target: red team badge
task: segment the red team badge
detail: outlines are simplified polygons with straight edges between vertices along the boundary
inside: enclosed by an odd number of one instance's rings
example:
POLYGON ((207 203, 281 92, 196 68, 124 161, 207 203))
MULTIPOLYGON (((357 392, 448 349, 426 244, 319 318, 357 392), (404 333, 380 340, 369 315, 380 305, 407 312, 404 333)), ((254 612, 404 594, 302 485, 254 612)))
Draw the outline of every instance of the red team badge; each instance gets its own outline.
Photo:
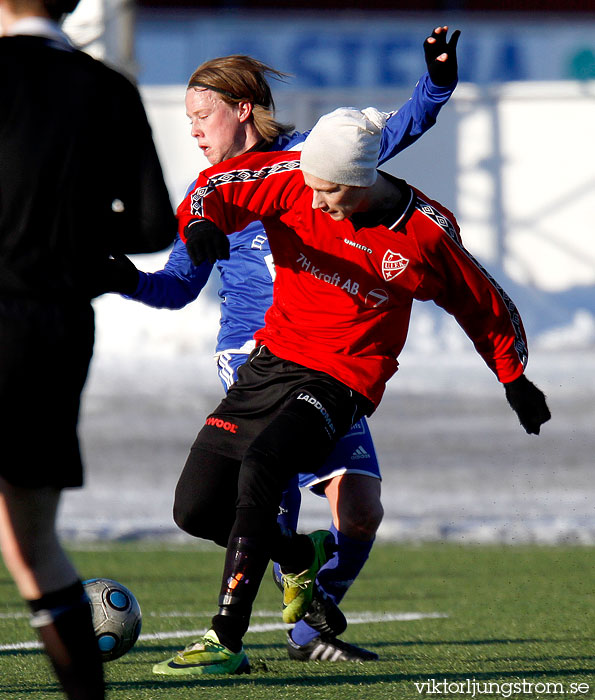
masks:
POLYGON ((387 249, 382 261, 382 270, 383 276, 386 281, 390 281, 403 272, 410 261, 399 254, 387 249))

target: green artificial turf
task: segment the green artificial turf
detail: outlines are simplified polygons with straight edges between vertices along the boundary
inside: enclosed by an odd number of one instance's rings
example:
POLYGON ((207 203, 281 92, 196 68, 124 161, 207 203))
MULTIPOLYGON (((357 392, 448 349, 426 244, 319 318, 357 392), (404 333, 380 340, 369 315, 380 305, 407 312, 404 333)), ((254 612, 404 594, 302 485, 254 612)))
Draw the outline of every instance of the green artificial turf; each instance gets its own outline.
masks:
MULTIPOLYGON (((103 576, 121 581, 135 593, 143 609, 143 630, 137 645, 121 659, 105 664, 109 700, 193 700, 204 698, 222 700, 278 700, 289 698, 332 700, 391 700, 421 698, 556 698, 562 695, 579 698, 595 698, 595 550, 589 547, 413 545, 376 544, 370 559, 341 606, 351 623, 342 638, 377 652, 381 660, 365 664, 289 662, 285 650, 285 630, 281 628, 280 595, 268 574, 261 588, 245 645, 253 667, 252 675, 183 680, 152 675, 151 664, 166 659, 205 629, 216 609, 223 553, 214 549, 141 544, 106 544, 98 548, 70 550, 83 578, 103 576), (394 619, 407 613, 433 615, 419 619, 394 619), (191 636, 171 638, 176 631, 187 631, 191 636)), ((37 700, 61 697, 42 651, 27 644, 36 640, 7 571, 0 566, 0 700, 37 700)))

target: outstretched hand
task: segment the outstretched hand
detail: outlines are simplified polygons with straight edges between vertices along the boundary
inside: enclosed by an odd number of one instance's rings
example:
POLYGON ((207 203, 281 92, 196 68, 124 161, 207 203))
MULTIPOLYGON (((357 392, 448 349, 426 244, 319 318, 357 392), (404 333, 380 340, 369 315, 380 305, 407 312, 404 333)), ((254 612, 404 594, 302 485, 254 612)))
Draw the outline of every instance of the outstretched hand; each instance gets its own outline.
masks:
POLYGON ((114 292, 127 295, 135 294, 139 280, 139 274, 137 269, 130 259, 124 254, 114 254, 109 257, 95 262, 87 268, 85 282, 87 291, 92 298, 108 292, 114 292))
POLYGON ((193 264, 197 266, 208 260, 212 264, 221 259, 229 260, 230 254, 230 245, 228 237, 213 223, 206 219, 197 219, 192 221, 185 227, 186 245, 189 256, 193 264))
POLYGON ((540 426, 551 418, 551 414, 547 405, 545 396, 542 391, 527 379, 525 375, 522 375, 514 381, 504 385, 506 397, 510 405, 517 415, 522 426, 528 434, 534 434, 538 435, 540 431, 540 426))
POLYGON ((427 37, 423 45, 426 63, 429 75, 432 81, 435 85, 444 87, 453 83, 458 78, 458 70, 456 49, 461 30, 457 30, 453 32, 449 41, 447 41, 448 26, 441 26, 434 29, 431 36, 427 37))

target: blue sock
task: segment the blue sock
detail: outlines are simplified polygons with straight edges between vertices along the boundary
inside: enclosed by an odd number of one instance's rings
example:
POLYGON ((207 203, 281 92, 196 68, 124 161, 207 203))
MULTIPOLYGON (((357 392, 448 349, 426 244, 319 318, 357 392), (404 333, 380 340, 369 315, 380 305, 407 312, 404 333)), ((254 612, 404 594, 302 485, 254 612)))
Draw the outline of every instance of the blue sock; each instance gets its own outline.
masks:
MULTIPOLYGON (((317 579, 320 586, 335 603, 339 604, 343 597, 358 575, 367 560, 373 544, 374 540, 366 541, 355 540, 339 532, 333 524, 329 529, 335 538, 338 548, 334 555, 320 570, 317 579)), ((319 634, 303 621, 299 621, 291 632, 291 637, 296 644, 305 645, 319 634)))
MULTIPOLYGON (((297 530, 297 526, 301 502, 301 493, 299 487, 298 477, 297 475, 289 481, 286 489, 282 495, 277 521, 283 532, 289 531, 294 532, 297 530)), ((281 578, 280 567, 278 563, 274 562, 273 566, 275 571, 275 576, 279 581, 281 578)))
POLYGON ((301 502, 301 494, 297 475, 289 481, 285 490, 282 495, 277 521, 281 527, 296 532, 301 502))

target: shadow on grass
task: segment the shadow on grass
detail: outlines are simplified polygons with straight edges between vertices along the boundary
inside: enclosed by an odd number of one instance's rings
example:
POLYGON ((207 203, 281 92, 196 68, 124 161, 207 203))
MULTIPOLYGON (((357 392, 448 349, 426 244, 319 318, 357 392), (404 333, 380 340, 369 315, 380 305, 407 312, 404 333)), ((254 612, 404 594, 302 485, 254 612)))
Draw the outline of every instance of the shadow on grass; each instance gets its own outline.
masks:
POLYGON ((26 688, 19 686, 14 686, 3 684, 0 690, 0 699, 13 700, 31 695, 38 694, 38 697, 47 698, 45 697, 55 696, 61 699, 64 697, 63 690, 55 684, 36 684, 34 685, 28 684, 26 688))
MULTIPOLYGON (((358 685, 364 684, 368 686, 390 683, 423 683, 430 680, 438 684, 445 682, 465 682, 472 678, 475 682, 490 681, 494 682, 506 679, 557 679, 595 673, 595 663, 589 667, 571 668, 573 669, 499 671, 495 669, 489 672, 425 673, 405 673, 349 674, 333 673, 326 675, 300 676, 299 682, 300 686, 317 688, 358 685)), ((295 682, 295 677, 287 675, 272 677, 265 662, 256 660, 253 665, 255 673, 249 675, 175 679, 171 677, 141 681, 108 681, 107 688, 114 690, 170 690, 192 686, 204 688, 220 689, 228 687, 260 687, 264 689, 285 686, 295 682)), ((36 683, 24 688, 20 685, 4 684, 0 688, 0 699, 13 700, 16 696, 23 697, 44 692, 44 697, 51 696, 62 697, 62 691, 55 685, 36 683)), ((334 667, 328 663, 329 671, 334 667)), ((590 661, 593 657, 584 657, 590 661)), ((316 669, 320 672, 320 664, 316 669)))
MULTIPOLYGON (((595 667, 589 668, 577 668, 551 671, 521 670, 506 672, 457 673, 421 674, 410 674, 388 673, 369 675, 348 675, 336 674, 321 676, 302 676, 299 680, 300 686, 322 688, 327 686, 368 685, 403 682, 426 682, 430 679, 438 684, 445 682, 465 682, 472 677, 476 682, 506 679, 547 679, 567 677, 595 673, 595 667)), ((285 686, 295 682, 295 677, 288 676, 278 677, 270 677, 256 674, 230 677, 175 680, 168 678, 161 681, 152 680, 142 681, 110 681, 107 685, 108 690, 123 690, 146 689, 167 691, 178 688, 187 688, 192 685, 198 687, 219 689, 229 687, 254 687, 271 688, 285 686)), ((48 695, 62 697, 62 692, 55 686, 44 684, 29 685, 25 690, 22 686, 3 685, 0 689, 0 698, 14 700, 16 692, 22 697, 42 692, 48 695)))
MULTIPOLYGON (((389 673, 366 675, 342 674, 338 673, 321 676, 300 676, 299 681, 300 686, 320 688, 330 686, 369 685, 403 682, 427 682, 430 678, 437 683, 446 682, 465 682, 471 677, 476 681, 495 681, 501 679, 545 679, 567 677, 595 673, 595 667, 549 671, 537 670, 522 670, 501 672, 497 671, 474 673, 439 673, 411 674, 389 673)), ((262 673, 232 677, 174 680, 170 677, 161 681, 111 681, 107 687, 114 689, 167 689, 186 688, 191 685, 204 688, 251 687, 273 688, 295 683, 295 676, 273 677, 268 676, 262 673)))

